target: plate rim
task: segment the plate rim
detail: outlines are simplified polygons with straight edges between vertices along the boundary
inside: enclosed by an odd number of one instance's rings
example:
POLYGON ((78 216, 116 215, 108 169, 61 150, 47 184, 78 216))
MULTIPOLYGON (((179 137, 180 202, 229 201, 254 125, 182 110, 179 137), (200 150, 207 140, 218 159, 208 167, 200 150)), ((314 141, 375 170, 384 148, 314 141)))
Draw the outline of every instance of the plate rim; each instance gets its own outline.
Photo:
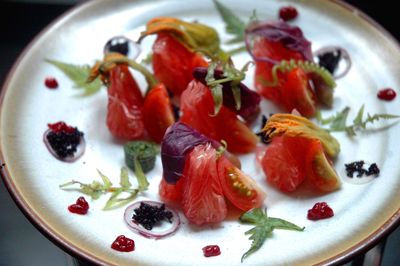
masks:
MULTIPOLYGON (((22 195, 15 185, 12 178, 7 169, 7 165, 4 159, 3 153, 0 146, 0 165, 6 164, 0 167, 0 176, 9 194, 20 210, 33 226, 48 239, 57 246, 80 261, 92 263, 99 265, 109 265, 109 263, 84 251, 74 244, 63 238, 61 234, 56 232, 39 217, 35 213, 29 206, 28 202, 24 200, 22 195)), ((400 207, 389 219, 374 231, 361 241, 333 257, 320 261, 315 265, 340 265, 351 261, 353 258, 366 252, 391 233, 400 225, 400 207)), ((78 12, 93 5, 97 5, 98 1, 89 1, 87 2, 79 3, 66 11, 51 22, 38 33, 25 47, 19 55, 8 72, 4 81, 1 87, 0 98, 0 114, 3 108, 4 100, 9 84, 21 62, 34 44, 38 41, 49 31, 53 29, 58 24, 60 24, 70 16, 78 12)), ((356 12, 359 17, 366 22, 394 44, 400 52, 400 42, 392 34, 376 21, 360 9, 342 0, 327 0, 330 2, 351 12, 356 12)))

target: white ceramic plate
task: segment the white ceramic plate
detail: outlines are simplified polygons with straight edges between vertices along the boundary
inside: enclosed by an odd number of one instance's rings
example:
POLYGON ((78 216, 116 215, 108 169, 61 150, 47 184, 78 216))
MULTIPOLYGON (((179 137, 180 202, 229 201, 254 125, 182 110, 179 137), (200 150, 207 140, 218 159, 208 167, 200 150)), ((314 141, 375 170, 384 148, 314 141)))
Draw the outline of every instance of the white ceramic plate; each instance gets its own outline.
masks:
MULTIPOLYGON (((101 59, 103 46, 110 37, 123 34, 136 40, 148 20, 157 16, 173 16, 190 20, 196 20, 215 27, 221 35, 222 40, 226 40, 222 21, 211 1, 178 0, 162 1, 115 1, 100 0, 86 3, 72 10, 42 32, 25 51, 12 70, 2 90, 0 133, 1 160, 6 163, 1 173, 14 198, 27 216, 42 232, 72 254, 99 264, 130 265, 134 264, 149 265, 239 265, 241 256, 251 245, 244 232, 251 227, 239 224, 236 220, 226 221, 218 225, 197 228, 184 223, 176 235, 160 240, 147 239, 132 232, 123 221, 124 208, 111 211, 101 211, 108 196, 89 202, 91 207, 88 215, 82 216, 70 214, 66 207, 75 201, 80 193, 60 191, 59 185, 72 179, 88 182, 99 178, 95 169, 99 169, 118 184, 120 168, 124 163, 122 147, 112 139, 105 125, 106 105, 107 100, 105 89, 91 97, 79 97, 71 82, 59 71, 43 61, 48 58, 76 64, 91 64, 97 59, 101 59), (85 155, 73 164, 60 162, 50 155, 42 141, 42 136, 48 122, 61 121, 77 126, 85 133, 87 148, 85 155), (136 241, 136 251, 129 253, 119 253, 110 248, 112 241, 121 233, 136 241), (202 247, 209 244, 218 244, 223 252, 219 257, 203 258, 202 247), (44 78, 51 75, 58 79, 60 86, 57 90, 45 89, 44 78)), ((335 166, 341 177, 345 179, 344 164, 361 159, 379 164, 381 171, 380 176, 368 183, 357 185, 345 182, 339 191, 325 195, 312 195, 302 192, 287 195, 267 186, 263 174, 254 162, 254 155, 242 156, 243 170, 257 180, 268 194, 265 204, 270 216, 284 218, 306 228, 305 232, 297 232, 277 230, 261 249, 244 261, 243 265, 303 265, 342 262, 376 242, 398 224, 400 200, 400 176, 398 144, 399 124, 383 130, 370 130, 352 139, 341 133, 335 134, 343 147, 335 166), (306 219, 307 210, 317 201, 327 201, 336 212, 333 218, 315 222, 306 219)), ((389 102, 379 101, 376 97, 377 90, 384 87, 400 88, 400 50, 396 42, 384 30, 350 7, 340 2, 311 0, 307 1, 290 1, 300 11, 300 16, 294 23, 302 28, 306 37, 313 42, 313 50, 326 45, 337 45, 347 48, 353 60, 353 66, 349 74, 338 82, 333 110, 322 112, 327 115, 348 106, 352 107, 350 117, 354 117, 357 110, 363 103, 369 113, 399 113, 400 107, 399 99, 389 102)), ((276 19, 278 7, 288 4, 288 1, 222 1, 246 21, 255 8, 259 18, 276 19)), ((161 174, 161 165, 158 159, 155 169, 148 176, 151 183, 150 190, 138 199, 158 199, 157 189, 161 174)), ((251 58, 243 53, 233 59, 239 66, 251 58)), ((143 42, 143 57, 150 50, 152 37, 143 42)), ((263 112, 267 114, 278 111, 272 105, 263 104, 263 112)), ((245 83, 252 86, 251 69, 245 83)), ((144 88, 144 80, 139 78, 140 83, 144 88)))

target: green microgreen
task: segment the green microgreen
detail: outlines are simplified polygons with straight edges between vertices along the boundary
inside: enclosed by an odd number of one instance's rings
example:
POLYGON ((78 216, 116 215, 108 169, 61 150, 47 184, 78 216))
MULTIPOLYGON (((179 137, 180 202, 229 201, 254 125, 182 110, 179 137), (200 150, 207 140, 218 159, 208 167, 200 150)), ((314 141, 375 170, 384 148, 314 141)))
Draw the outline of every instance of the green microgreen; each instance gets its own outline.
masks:
POLYGON ((135 171, 135 173, 138 183, 138 188, 132 188, 132 185, 129 180, 128 169, 125 167, 121 167, 119 187, 114 187, 108 177, 98 170, 97 171, 103 182, 100 182, 95 180, 90 183, 84 183, 79 181, 73 180, 63 184, 58 187, 64 190, 74 190, 89 196, 94 200, 99 198, 103 194, 111 193, 111 195, 103 209, 104 210, 108 210, 117 208, 125 205, 135 199, 138 193, 142 192, 147 190, 149 184, 146 177, 141 169, 140 164, 139 164, 135 171), (75 185, 79 185, 79 187, 70 187, 75 185), (122 194, 128 195, 124 198, 122 194))
POLYGON ((60 70, 74 83, 74 87, 78 89, 82 89, 83 91, 82 95, 85 96, 91 95, 99 91, 102 85, 100 78, 96 78, 95 80, 89 83, 87 81, 90 73, 91 67, 88 65, 76 65, 62 62, 56 60, 46 59, 45 61, 51 64, 56 67, 60 70))

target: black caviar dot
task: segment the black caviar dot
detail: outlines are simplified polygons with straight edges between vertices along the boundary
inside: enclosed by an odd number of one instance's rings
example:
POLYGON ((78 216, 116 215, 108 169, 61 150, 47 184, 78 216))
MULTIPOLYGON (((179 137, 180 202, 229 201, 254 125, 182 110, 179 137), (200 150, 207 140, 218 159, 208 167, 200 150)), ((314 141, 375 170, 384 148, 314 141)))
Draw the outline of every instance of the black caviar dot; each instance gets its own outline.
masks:
POLYGON ((262 142, 266 144, 270 143, 269 142, 269 141, 266 135, 262 130, 265 126, 268 120, 268 118, 264 115, 262 115, 261 120, 261 127, 260 132, 256 133, 256 135, 260 137, 261 141, 262 142))
POLYGON ((326 69, 332 74, 333 74, 337 67, 341 58, 341 51, 339 50, 335 50, 335 51, 323 53, 323 54, 318 55, 318 64, 326 69))
POLYGON ((380 172, 380 170, 377 165, 378 164, 374 163, 373 164, 372 163, 368 169, 367 174, 369 175, 373 175, 378 176, 380 172))
POLYGON ((78 145, 79 145, 84 134, 81 132, 76 128, 73 132, 56 132, 52 131, 48 133, 46 137, 51 147, 60 158, 72 157, 77 150, 78 145))
POLYGON ((145 229, 150 230, 158 223, 163 220, 168 220, 171 224, 172 222, 173 215, 171 211, 165 210, 165 203, 160 206, 155 206, 145 203, 142 202, 138 208, 134 210, 135 213, 133 214, 132 219, 137 223, 143 226, 145 229))
POLYGON ((361 177, 364 175, 368 175, 366 176, 373 175, 378 176, 380 171, 376 163, 372 163, 368 169, 365 169, 364 166, 365 162, 362 160, 360 161, 356 161, 345 165, 346 172, 348 177, 353 177, 354 173, 357 173, 356 177, 361 177))

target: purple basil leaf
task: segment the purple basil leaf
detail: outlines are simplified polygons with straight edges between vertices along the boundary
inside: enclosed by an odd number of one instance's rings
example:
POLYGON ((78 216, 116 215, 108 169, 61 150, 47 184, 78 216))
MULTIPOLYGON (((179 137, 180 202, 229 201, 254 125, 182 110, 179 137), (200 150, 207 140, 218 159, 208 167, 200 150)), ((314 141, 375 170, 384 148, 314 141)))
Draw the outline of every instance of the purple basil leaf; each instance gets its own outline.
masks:
POLYGON ((196 146, 201 144, 210 143, 216 148, 220 146, 218 142, 211 139, 185 124, 181 122, 176 122, 168 128, 164 136, 164 138, 161 144, 161 157, 163 169, 163 173, 165 181, 170 184, 174 184, 182 177, 185 164, 186 155, 196 146))
MULTIPOLYGON (((246 30, 246 43, 249 49, 250 38, 259 37, 265 38, 269 41, 274 42, 280 42, 287 48, 293 51, 299 52, 303 55, 304 59, 313 62, 313 59, 311 47, 311 42, 307 40, 304 36, 302 31, 299 27, 291 25, 283 21, 274 21, 272 22, 256 22, 250 25, 246 30)), ((269 58, 260 58, 260 60, 265 61, 275 61, 269 58)), ((258 60, 257 57, 253 59, 258 60)))
MULTIPOLYGON (((260 109, 259 105, 261 98, 258 93, 250 89, 244 84, 240 82, 239 86, 241 98, 241 109, 237 110, 234 98, 231 87, 230 82, 226 82, 222 83, 223 89, 223 105, 242 117, 246 122, 252 122, 256 118, 258 114, 260 109)), ((196 67, 193 71, 193 77, 207 86, 207 83, 205 79, 207 74, 207 67, 196 67)), ((216 80, 224 78, 223 71, 219 70, 214 70, 214 77, 216 80)))

